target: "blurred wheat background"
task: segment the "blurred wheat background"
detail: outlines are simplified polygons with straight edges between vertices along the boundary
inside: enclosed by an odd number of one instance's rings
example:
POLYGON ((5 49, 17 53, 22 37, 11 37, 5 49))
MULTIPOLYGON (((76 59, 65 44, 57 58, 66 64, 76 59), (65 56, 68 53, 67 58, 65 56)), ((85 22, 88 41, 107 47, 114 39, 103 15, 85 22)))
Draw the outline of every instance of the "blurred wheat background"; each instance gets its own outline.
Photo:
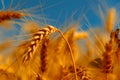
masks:
POLYGON ((0 80, 120 80, 120 32, 119 21, 120 14, 119 16, 120 11, 119 4, 120 6, 120 1, 116 0, 87 0, 81 1, 83 0, 60 0, 62 1, 54 0, 1 0, 0 5, 0 63, 0 80))

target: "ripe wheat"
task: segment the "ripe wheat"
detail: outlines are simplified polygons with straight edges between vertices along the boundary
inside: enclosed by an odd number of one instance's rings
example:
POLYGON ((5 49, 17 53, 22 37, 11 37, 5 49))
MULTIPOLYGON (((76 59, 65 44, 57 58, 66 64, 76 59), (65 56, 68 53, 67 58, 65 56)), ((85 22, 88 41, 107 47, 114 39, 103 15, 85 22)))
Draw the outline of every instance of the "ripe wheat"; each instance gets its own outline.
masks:
MULTIPOLYGON (((119 28, 115 28, 116 24, 117 10, 114 8, 110 8, 107 13, 107 18, 106 16, 104 28, 102 30, 101 28, 101 27, 91 29, 84 31, 79 31, 75 28, 79 26, 75 24, 68 26, 71 27, 64 32, 63 32, 56 27, 49 25, 42 27, 38 24, 37 20, 35 21, 24 21, 22 25, 22 23, 20 23, 21 28, 29 35, 27 36, 22 35, 22 37, 25 37, 25 40, 17 40, 15 41, 19 43, 18 44, 14 43, 14 41, 10 43, 8 42, 3 42, 5 43, 0 42, 0 79, 3 80, 56 80, 119 80, 120 78, 120 73, 119 75, 120 69, 120 30, 119 28), (12 46, 13 43, 16 46, 12 46), (103 30, 105 28, 106 28, 104 31, 103 30), (56 34, 59 33, 60 35, 56 34)), ((16 19, 20 20, 25 16, 29 16, 24 13, 25 12, 20 12, 23 10, 13 11, 8 10, 4 11, 2 9, 0 12, 0 24, 2 24, 2 22, 9 21, 16 21, 16 19)), ((1 38, 1 33, 0 36, 1 38)))

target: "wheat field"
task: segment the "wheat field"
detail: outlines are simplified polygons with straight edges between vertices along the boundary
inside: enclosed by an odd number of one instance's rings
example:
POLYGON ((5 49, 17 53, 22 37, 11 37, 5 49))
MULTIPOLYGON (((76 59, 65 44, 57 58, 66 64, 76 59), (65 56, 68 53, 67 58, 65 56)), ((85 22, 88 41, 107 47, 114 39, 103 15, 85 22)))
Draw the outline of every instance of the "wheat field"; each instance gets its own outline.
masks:
POLYGON ((26 11, 30 9, 39 10, 39 6, 35 7, 33 6, 28 9, 24 8, 23 9, 15 10, 10 7, 8 9, 4 9, 4 6, 3 1, 5 0, 1 0, 2 6, 3 4, 3 8, 0 12, 0 67, 0 80, 120 80, 120 27, 115 27, 118 22, 117 20, 120 16, 117 15, 118 12, 116 8, 112 7, 107 9, 107 13, 100 13, 102 18, 104 17, 104 25, 95 28, 91 27, 90 26, 88 30, 79 30, 79 25, 77 21, 73 23, 68 26, 64 26, 62 30, 56 26, 54 26, 50 24, 45 24, 43 25, 40 21, 29 19, 32 17, 36 14, 32 14, 26 11), (16 35, 13 36, 12 29, 16 35), (19 31, 17 28, 19 28, 20 27, 19 31), (107 15, 107 16, 103 16, 103 15, 107 15))

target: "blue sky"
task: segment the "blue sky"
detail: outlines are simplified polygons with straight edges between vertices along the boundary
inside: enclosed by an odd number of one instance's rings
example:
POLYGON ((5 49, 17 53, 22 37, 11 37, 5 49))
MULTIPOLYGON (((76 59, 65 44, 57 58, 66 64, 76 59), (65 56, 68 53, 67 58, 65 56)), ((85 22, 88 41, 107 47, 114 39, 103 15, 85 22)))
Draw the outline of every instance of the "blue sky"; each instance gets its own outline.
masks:
MULTIPOLYGON (((42 1, 42 5, 43 3, 45 7, 47 7, 49 8, 45 8, 45 10, 43 7, 43 11, 45 15, 46 16, 48 16, 46 17, 54 20, 58 20, 56 21, 58 25, 56 26, 60 26, 61 23, 62 25, 65 21, 69 20, 70 23, 76 21, 81 18, 81 21, 84 17, 83 18, 84 14, 88 19, 90 23, 94 26, 102 24, 102 22, 101 22, 99 14, 96 13, 99 12, 98 7, 99 4, 102 8, 105 15, 106 16, 107 9, 106 11, 104 11, 105 9, 103 8, 107 8, 108 9, 112 7, 118 8, 118 10, 119 10, 120 0, 42 0, 41 3, 42 1), (50 7, 48 6, 52 5, 54 6, 50 7), (71 19, 72 14, 73 16, 71 19)), ((53 24, 56 22, 51 23, 53 24)), ((82 24, 82 21, 81 22, 82 24)))
MULTIPOLYGON (((113 7, 117 8, 118 11, 120 11, 119 7, 120 3, 120 0, 13 0, 12 6, 11 10, 13 7, 14 9, 17 4, 19 6, 15 9, 17 10, 18 9, 22 9, 32 7, 37 5, 42 6, 42 8, 36 9, 36 13, 32 11, 33 10, 29 11, 34 14, 35 13, 35 14, 39 14, 41 16, 39 17, 38 15, 38 18, 44 17, 46 19, 44 20, 45 19, 42 20, 44 24, 45 23, 50 24, 57 27, 62 27, 66 22, 66 24, 70 24, 77 21, 79 22, 79 24, 83 25, 82 27, 83 29, 87 29, 87 26, 84 24, 88 24, 87 23, 85 19, 85 17, 86 17, 91 25, 92 26, 98 26, 102 25, 102 21, 99 15, 100 11, 99 13, 98 5, 100 5, 106 17, 106 15, 107 9, 113 7)), ((3 0, 5 7, 4 9, 8 9, 10 5, 10 2, 12 2, 12 0, 3 0)), ((2 4, 0 4, 0 8, 2 9, 2 4)))

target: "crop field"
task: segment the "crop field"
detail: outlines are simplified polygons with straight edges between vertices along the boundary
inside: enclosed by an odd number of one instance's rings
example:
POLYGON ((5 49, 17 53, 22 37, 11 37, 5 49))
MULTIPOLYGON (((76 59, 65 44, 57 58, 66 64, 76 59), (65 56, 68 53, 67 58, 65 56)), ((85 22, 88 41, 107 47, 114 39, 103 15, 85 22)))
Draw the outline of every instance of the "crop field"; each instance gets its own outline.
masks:
MULTIPOLYGON (((120 12, 119 3, 114 6, 110 6, 103 4, 106 3, 107 5, 107 1, 102 2, 98 0, 97 6, 92 7, 88 10, 85 8, 81 8, 81 13, 75 21, 74 19, 74 15, 77 14, 77 11, 71 15, 69 19, 62 24, 59 19, 54 20, 46 16, 52 14, 54 17, 54 13, 48 12, 51 14, 45 14, 44 11, 47 10, 52 9, 58 5, 63 4, 58 2, 58 3, 46 6, 44 0, 1 0, 0 5, 0 62, 0 80, 120 80, 120 28, 119 23, 120 19, 120 12), (94 13, 91 20, 88 18, 92 16, 86 15, 94 13), (101 21, 96 20, 97 17, 101 21), (97 24, 98 21, 102 24, 97 24), (86 9, 85 13, 83 11, 86 9)), ((91 5, 96 3, 89 0, 87 0, 91 2, 91 5)), ((50 0, 46 0, 47 3, 50 0)), ((65 17, 64 15, 59 17, 65 17)))

